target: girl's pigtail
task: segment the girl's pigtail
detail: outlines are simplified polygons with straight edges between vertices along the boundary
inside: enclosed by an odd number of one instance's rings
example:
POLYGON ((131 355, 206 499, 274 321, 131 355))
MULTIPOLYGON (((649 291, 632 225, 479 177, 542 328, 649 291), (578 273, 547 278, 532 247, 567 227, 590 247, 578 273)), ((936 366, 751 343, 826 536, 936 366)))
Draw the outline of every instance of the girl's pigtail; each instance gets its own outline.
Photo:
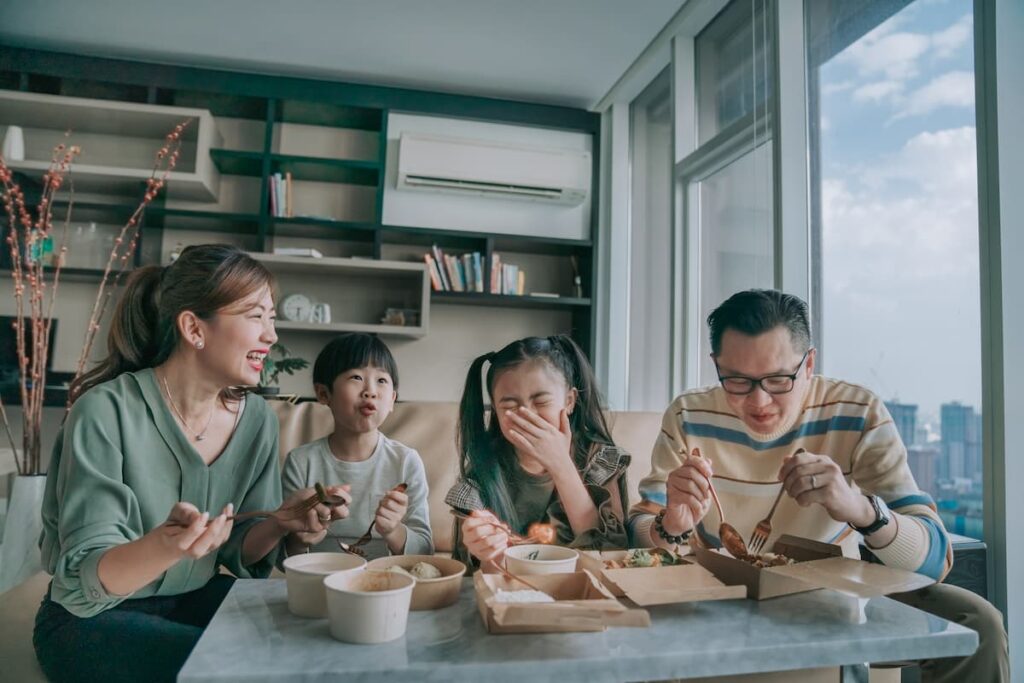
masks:
POLYGON ((482 376, 483 366, 494 354, 487 353, 476 358, 471 365, 466 380, 459 410, 458 446, 460 454, 460 472, 463 477, 478 475, 474 471, 475 455, 480 454, 487 444, 487 430, 483 397, 483 383, 482 376))
POLYGON ((568 335, 556 335, 548 338, 553 348, 561 355, 566 364, 567 378, 577 391, 576 407, 570 419, 570 425, 573 431, 575 448, 579 461, 585 462, 595 444, 612 445, 613 443, 603 410, 603 400, 598 387, 596 377, 588 360, 578 345, 568 335))

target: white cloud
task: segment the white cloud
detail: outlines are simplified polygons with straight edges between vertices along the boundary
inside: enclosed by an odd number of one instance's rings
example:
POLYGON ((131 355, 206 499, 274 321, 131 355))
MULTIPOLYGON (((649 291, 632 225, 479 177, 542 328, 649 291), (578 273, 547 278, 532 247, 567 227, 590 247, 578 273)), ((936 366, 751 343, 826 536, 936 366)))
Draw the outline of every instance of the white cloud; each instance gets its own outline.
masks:
POLYGON ((866 84, 855 89, 852 95, 855 102, 870 102, 875 103, 899 95, 903 89, 902 83, 892 80, 883 80, 866 84))
POLYGON ((831 168, 822 184, 824 305, 826 372, 926 406, 957 397, 975 403, 979 392, 976 360, 980 353, 977 205, 975 131, 971 126, 917 134, 897 151, 858 168, 831 168))
POLYGON ((931 43, 927 35, 907 32, 887 33, 879 34, 874 30, 849 47, 841 55, 842 60, 853 64, 857 70, 859 75, 867 77, 883 75, 890 80, 906 80, 918 74, 918 59, 926 53, 931 43))
POLYGON ((969 13, 946 29, 932 34, 931 39, 936 58, 948 58, 959 48, 971 41, 973 30, 973 18, 969 13))
POLYGON ((951 71, 933 78, 930 82, 910 93, 899 105, 899 110, 895 116, 896 119, 925 114, 942 107, 974 107, 975 101, 974 74, 967 71, 951 71))

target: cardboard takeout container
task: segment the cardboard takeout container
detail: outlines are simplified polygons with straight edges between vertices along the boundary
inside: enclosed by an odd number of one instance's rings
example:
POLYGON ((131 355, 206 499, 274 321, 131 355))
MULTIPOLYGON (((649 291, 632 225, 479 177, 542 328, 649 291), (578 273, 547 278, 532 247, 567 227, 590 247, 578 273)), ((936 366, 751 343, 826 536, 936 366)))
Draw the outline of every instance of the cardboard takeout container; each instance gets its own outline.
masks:
POLYGON ((617 597, 627 597, 639 606, 648 606, 698 601, 746 598, 746 588, 741 585, 726 585, 705 568, 686 559, 680 564, 668 566, 624 568, 605 568, 605 560, 623 560, 630 552, 625 550, 609 551, 586 551, 580 554, 580 567, 598 576, 610 593, 617 597))
POLYGON ((486 574, 481 571, 474 574, 474 588, 479 611, 488 632, 493 634, 601 631, 610 626, 627 626, 646 627, 650 625, 650 616, 645 610, 625 608, 589 571, 529 576, 529 582, 555 598, 554 603, 498 603, 495 599, 498 590, 529 590, 528 586, 498 574, 486 574))
POLYGON ((693 552, 697 562, 725 584, 746 586, 748 597, 759 600, 823 588, 829 588, 864 598, 875 597, 918 589, 935 583, 930 577, 908 571, 844 557, 840 546, 783 534, 775 543, 770 552, 783 555, 797 561, 793 564, 776 567, 760 568, 733 557, 722 550, 708 549, 693 543, 693 552))

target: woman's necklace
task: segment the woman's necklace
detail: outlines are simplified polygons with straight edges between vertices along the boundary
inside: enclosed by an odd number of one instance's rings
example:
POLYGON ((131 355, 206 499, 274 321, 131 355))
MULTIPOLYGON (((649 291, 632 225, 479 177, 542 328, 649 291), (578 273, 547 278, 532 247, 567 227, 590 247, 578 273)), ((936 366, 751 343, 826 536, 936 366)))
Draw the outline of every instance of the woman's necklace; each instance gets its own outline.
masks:
POLYGON ((210 414, 205 426, 202 431, 198 433, 192 430, 189 426, 182 414, 177 407, 175 403, 165 377, 161 378, 167 394, 171 407, 178 418, 187 431, 192 434, 196 441, 203 441, 211 423, 215 411, 216 405, 211 409, 210 414))

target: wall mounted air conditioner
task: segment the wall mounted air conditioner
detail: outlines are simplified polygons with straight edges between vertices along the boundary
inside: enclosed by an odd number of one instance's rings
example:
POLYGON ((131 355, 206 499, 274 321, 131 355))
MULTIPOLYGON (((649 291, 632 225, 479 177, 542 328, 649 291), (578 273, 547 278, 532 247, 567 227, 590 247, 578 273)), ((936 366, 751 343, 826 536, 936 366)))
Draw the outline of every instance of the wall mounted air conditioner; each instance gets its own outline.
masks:
POLYGON ((399 143, 397 188, 427 190, 501 198, 528 199, 573 205, 580 205, 589 195, 592 170, 590 152, 511 145, 493 142, 467 140, 415 134, 401 134, 399 143))

